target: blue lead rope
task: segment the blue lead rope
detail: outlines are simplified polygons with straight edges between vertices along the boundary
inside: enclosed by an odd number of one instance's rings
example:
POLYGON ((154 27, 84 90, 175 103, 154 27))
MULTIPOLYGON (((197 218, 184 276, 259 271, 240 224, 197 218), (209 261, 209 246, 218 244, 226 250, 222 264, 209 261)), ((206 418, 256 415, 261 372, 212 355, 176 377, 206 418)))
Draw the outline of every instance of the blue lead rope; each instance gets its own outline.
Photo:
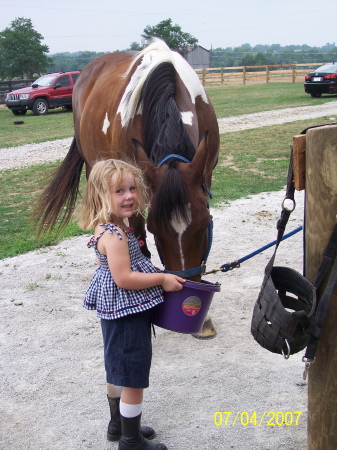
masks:
MULTIPOLYGON (((239 268, 241 263, 251 258, 269 248, 273 246, 277 243, 277 240, 274 240, 274 241, 245 256, 239 259, 230 263, 223 264, 220 268, 221 272, 226 272, 234 269, 235 268, 239 268)), ((288 238, 302 230, 304 228, 301 226, 284 235, 281 240, 284 240, 288 238)), ((209 272, 207 273, 212 273, 216 271, 217 270, 209 272)))

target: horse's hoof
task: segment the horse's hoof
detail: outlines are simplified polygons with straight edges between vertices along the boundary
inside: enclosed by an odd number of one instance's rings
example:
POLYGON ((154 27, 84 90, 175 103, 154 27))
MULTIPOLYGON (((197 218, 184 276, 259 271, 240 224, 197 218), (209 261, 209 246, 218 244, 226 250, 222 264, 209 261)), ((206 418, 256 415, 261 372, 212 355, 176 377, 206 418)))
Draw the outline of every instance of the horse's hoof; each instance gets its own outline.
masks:
POLYGON ((204 323, 202 330, 199 333, 193 334, 192 335, 194 338, 202 340, 207 340, 212 339, 216 337, 217 333, 211 319, 207 319, 204 323))
POLYGON ((201 332, 197 334, 192 334, 193 337, 200 340, 208 340, 213 339, 217 336, 217 332, 215 330, 213 333, 209 334, 204 334, 204 332, 201 332))

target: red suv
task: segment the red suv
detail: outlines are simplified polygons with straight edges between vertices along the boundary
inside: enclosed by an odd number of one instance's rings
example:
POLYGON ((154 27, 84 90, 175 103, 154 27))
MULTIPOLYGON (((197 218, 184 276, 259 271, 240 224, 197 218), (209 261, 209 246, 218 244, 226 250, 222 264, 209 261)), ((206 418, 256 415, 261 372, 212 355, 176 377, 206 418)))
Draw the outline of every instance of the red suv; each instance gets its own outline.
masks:
POLYGON ((7 94, 5 101, 6 106, 12 110, 13 115, 22 115, 26 114, 27 110, 32 110, 35 115, 43 115, 47 114, 48 110, 58 107, 65 107, 71 111, 72 105, 72 93, 74 85, 81 71, 74 71, 72 72, 53 73, 44 75, 36 80, 31 86, 13 91, 7 94))

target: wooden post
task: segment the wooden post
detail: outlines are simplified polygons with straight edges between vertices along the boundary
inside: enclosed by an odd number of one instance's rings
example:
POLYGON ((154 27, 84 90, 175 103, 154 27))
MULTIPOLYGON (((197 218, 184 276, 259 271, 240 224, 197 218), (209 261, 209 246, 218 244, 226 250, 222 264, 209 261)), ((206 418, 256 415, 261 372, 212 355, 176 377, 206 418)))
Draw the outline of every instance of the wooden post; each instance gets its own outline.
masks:
POLYGON ((295 83, 296 81, 296 68, 295 63, 292 67, 292 82, 295 83))
POLYGON ((269 83, 269 66, 266 66, 266 83, 269 83))
POLYGON ((221 68, 221 84, 225 83, 224 82, 224 70, 222 66, 221 68))
POLYGON ((245 86, 246 82, 246 66, 244 66, 243 69, 243 83, 245 86))
MULTIPOLYGON (((327 243, 336 222, 337 208, 337 126, 330 126, 308 130, 306 136, 306 216, 305 234, 306 238, 305 253, 305 275, 312 282, 314 281, 322 253, 327 243)), ((337 443, 337 287, 335 286, 329 305, 325 320, 322 336, 317 349, 315 362, 310 366, 308 384, 308 450, 328 450, 336 449, 337 443)))
POLYGON ((305 189, 305 171, 306 163, 305 165, 306 145, 306 135, 305 134, 301 135, 293 136, 293 158, 294 180, 294 185, 296 190, 300 191, 305 189))

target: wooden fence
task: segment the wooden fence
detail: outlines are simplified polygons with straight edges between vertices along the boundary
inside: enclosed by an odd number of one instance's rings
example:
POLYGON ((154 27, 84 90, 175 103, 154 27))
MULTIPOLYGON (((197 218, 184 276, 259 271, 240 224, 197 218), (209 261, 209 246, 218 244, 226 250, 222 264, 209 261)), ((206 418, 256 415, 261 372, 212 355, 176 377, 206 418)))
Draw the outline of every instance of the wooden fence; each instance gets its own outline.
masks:
POLYGON ((231 67, 211 68, 196 69, 196 71, 202 84, 207 87, 216 86, 221 86, 242 85, 258 83, 287 82, 295 83, 296 82, 304 82, 304 76, 324 63, 311 63, 309 64, 294 64, 274 65, 252 66, 231 67))

